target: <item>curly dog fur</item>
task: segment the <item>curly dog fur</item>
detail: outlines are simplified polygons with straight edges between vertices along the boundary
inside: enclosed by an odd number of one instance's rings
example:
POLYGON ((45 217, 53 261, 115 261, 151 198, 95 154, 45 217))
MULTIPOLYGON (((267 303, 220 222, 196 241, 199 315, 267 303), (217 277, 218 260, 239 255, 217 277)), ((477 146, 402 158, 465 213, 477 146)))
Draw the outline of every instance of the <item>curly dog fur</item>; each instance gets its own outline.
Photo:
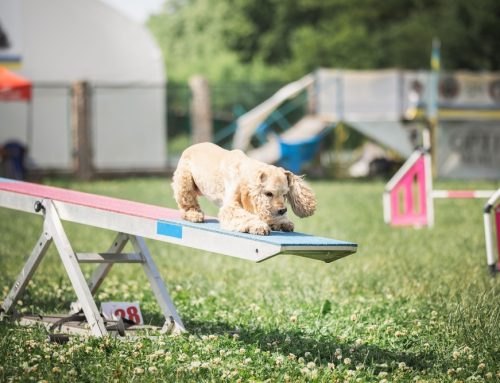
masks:
POLYGON ((227 151, 212 143, 200 143, 187 148, 183 153, 173 177, 172 185, 175 199, 185 219, 192 222, 203 222, 205 216, 198 203, 198 196, 202 195, 219 207, 218 217, 223 229, 267 236, 271 230, 294 231, 294 224, 287 218, 285 201, 289 203, 294 213, 301 218, 312 215, 316 208, 316 200, 313 192, 305 183, 302 178, 282 168, 266 164, 248 157, 240 150, 227 151))

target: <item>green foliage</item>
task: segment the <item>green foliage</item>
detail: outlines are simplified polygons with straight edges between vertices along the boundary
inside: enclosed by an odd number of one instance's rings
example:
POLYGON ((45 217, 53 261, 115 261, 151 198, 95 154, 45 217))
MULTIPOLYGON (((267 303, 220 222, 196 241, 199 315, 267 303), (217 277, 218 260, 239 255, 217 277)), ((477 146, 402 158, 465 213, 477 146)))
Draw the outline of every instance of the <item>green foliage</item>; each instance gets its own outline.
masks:
POLYGON ((394 67, 413 69, 428 69, 432 37, 441 38, 443 62, 446 69, 500 70, 500 3, 496 0, 397 0, 283 0, 193 0, 189 1, 167 0, 164 13, 152 18, 149 24, 163 49, 170 78, 185 82, 194 73, 204 74, 212 82, 241 80, 260 81, 290 81, 320 67, 363 69, 394 67))
POLYGON ((500 2, 493 0, 484 0, 472 2, 465 0, 446 0, 446 5, 443 9, 443 16, 440 22, 440 36, 444 47, 443 56, 444 66, 451 69, 465 68, 479 70, 500 70, 500 30, 498 26, 500 22, 500 2))
MULTIPOLYGON (((381 197, 384 185, 380 182, 312 182, 320 207, 315 215, 304 220, 294 219, 298 231, 359 242, 359 252, 329 265, 292 255, 279 256, 260 264, 155 241, 147 242, 190 334, 177 337, 163 336, 156 339, 131 342, 109 339, 76 339, 65 345, 47 343, 46 329, 27 329, 8 322, 0 322, 0 381, 52 381, 77 382, 184 381, 188 382, 251 381, 333 382, 338 381, 389 382, 411 382, 498 381, 500 377, 500 305, 500 278, 491 278, 486 269, 482 220, 482 200, 436 200, 436 226, 432 229, 390 228, 382 222, 381 197)), ((41 217, 0 208, 0 285, 5 296, 42 229, 41 217)), ((52 246, 17 308, 24 312, 64 312, 75 298, 58 256, 52 246)), ((147 322, 161 326, 162 318, 144 274, 134 265, 115 265, 97 294, 97 300, 139 301, 147 322)), ((168 180, 148 178, 82 183, 55 181, 55 185, 171 207, 175 206, 168 180)), ((63 223, 76 251, 94 251, 107 248, 115 235, 110 232, 75 224, 63 223)), ((446 182, 435 186, 446 189, 471 188, 466 182, 446 182)), ((496 188, 500 185, 479 182, 474 185, 478 190, 496 188)), ((217 214, 213 207, 202 199, 202 205, 208 215, 217 214)), ((92 270, 89 265, 83 269, 88 277, 92 270)))
POLYGON ((330 313, 331 312, 331 308, 332 306, 330 300, 326 299, 323 303, 320 310, 321 314, 322 315, 324 316, 330 313))
POLYGON ((152 17, 149 22, 149 26, 155 35, 163 51, 169 79, 180 82, 185 82, 194 74, 201 74, 213 81, 260 80, 270 79, 263 64, 256 61, 249 65, 240 65, 236 54, 226 48, 223 37, 224 33, 223 27, 226 21, 231 19, 232 9, 227 1, 195 0, 197 1, 167 1, 166 10, 162 15, 152 17))

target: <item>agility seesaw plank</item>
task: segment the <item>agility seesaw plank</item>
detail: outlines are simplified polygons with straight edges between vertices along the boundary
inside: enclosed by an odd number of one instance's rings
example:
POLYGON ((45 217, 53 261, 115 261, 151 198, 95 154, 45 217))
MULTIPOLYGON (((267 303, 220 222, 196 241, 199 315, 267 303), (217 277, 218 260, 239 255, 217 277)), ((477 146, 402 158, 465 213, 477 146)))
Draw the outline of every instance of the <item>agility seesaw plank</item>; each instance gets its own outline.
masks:
MULTIPOLYGON (((75 191, 0 178, 0 206, 37 214, 42 214, 44 218, 43 231, 9 293, 1 305, 0 312, 6 314, 13 312, 13 308, 31 279, 51 243, 55 245, 77 296, 78 302, 72 312, 83 311, 91 336, 106 336, 109 332, 93 297, 114 263, 140 263, 148 278, 150 285, 166 321, 161 330, 166 333, 186 331, 180 317, 144 240, 149 238, 260 262, 279 254, 288 253, 330 262, 356 252, 357 244, 294 233, 273 233, 269 236, 258 236, 221 230, 216 220, 210 219, 206 223, 198 224, 183 221, 178 211, 150 205, 75 191), (63 227, 61 220, 73 222, 110 230, 117 232, 117 236, 106 253, 78 253, 74 251, 63 227), (100 263, 89 280, 86 280, 78 263, 100 263), (125 254, 121 251, 129 241, 132 245, 134 253, 125 254)), ((66 329, 72 332, 82 330, 70 326, 66 329)), ((31 323, 32 319, 24 318, 24 323, 31 323)))
POLYGON ((0 206, 41 215, 33 209, 36 201, 51 200, 61 220, 68 221, 171 243, 240 258, 256 262, 261 262, 280 254, 291 254, 323 261, 329 263, 356 252, 358 244, 299 233, 272 232, 267 236, 253 235, 223 230, 215 219, 209 219, 203 223, 193 223, 182 220, 179 211, 172 209, 71 190, 0 178, 0 206))

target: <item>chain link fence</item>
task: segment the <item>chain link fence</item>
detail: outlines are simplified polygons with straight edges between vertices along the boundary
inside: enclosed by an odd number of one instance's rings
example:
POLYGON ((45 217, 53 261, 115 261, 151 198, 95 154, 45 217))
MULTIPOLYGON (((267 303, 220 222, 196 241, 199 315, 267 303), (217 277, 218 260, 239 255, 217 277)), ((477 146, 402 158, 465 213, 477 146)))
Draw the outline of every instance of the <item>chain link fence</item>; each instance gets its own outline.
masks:
MULTIPOLYGON (((267 99, 279 89, 283 84, 279 83, 226 83, 222 84, 210 84, 210 91, 214 140, 218 144, 226 147, 230 147, 234 131, 231 125, 238 117, 267 99)), ((182 151, 191 144, 191 122, 190 111, 192 94, 188 84, 170 83, 167 86, 167 116, 168 134, 167 139, 168 145, 169 161, 175 162, 182 151)))

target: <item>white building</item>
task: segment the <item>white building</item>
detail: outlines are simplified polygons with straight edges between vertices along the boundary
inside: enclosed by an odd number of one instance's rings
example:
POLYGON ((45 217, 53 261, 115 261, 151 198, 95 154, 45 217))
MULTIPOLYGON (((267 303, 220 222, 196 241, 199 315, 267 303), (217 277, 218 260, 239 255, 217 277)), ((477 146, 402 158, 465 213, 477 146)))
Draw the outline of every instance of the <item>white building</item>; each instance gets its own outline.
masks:
POLYGON ((161 51, 146 28, 142 25, 133 21, 99 0, 1 0, 0 5, 0 22, 10 39, 21 55, 21 65, 13 71, 31 80, 34 84, 31 123, 29 121, 28 104, 9 102, 0 103, 0 144, 8 140, 18 140, 28 145, 31 158, 36 166, 43 169, 71 170, 73 166, 73 151, 71 127, 71 84, 80 81, 88 81, 92 86, 91 109, 91 129, 93 156, 93 164, 98 171, 139 171, 162 170, 166 167, 165 74, 161 51))

